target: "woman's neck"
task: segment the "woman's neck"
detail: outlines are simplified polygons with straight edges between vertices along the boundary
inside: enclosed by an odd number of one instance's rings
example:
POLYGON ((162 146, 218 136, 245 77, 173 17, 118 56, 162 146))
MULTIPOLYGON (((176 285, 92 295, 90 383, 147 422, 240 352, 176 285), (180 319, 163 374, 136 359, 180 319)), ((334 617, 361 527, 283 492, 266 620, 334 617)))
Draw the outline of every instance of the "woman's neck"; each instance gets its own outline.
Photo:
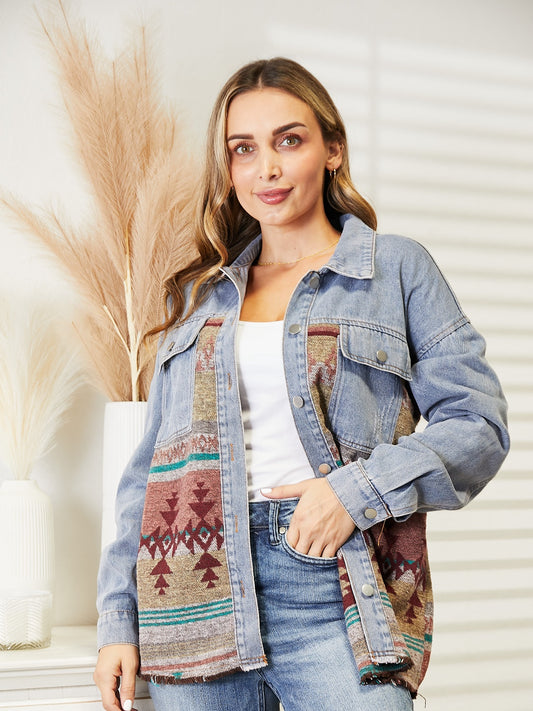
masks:
POLYGON ((321 254, 334 247, 339 238, 339 234, 324 216, 324 221, 317 222, 304 226, 292 226, 261 225, 262 243, 262 250, 257 259, 257 264, 292 264, 321 254))

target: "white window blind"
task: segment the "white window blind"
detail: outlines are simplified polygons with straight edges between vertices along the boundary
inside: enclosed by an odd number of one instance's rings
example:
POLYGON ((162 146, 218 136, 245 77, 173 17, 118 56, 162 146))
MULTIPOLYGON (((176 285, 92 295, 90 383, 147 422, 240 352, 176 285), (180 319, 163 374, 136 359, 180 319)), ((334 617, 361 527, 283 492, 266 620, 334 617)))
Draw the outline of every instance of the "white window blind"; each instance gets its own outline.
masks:
MULTIPOLYGON (((533 63, 523 59, 397 42, 376 37, 370 40, 357 36, 329 37, 322 32, 297 32, 271 28, 272 53, 292 56, 317 75, 332 94, 348 126, 352 175, 360 191, 370 199, 378 212, 379 230, 407 234, 427 246, 443 270, 475 326, 486 336, 488 357, 501 378, 509 403, 512 450, 501 472, 468 508, 455 512, 437 512, 429 515, 429 541, 436 605, 433 657, 422 691, 429 711, 502 711, 531 711, 533 707, 533 142, 533 63)), ((417 700, 416 709, 424 709, 424 699, 417 700)))

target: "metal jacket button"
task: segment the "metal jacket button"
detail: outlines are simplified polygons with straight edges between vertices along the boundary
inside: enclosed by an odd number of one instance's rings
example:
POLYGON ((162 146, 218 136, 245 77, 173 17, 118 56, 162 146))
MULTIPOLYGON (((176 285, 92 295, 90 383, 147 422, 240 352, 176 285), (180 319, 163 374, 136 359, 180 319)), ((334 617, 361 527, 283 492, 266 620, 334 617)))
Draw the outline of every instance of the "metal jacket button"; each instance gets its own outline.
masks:
POLYGON ((304 399, 300 396, 294 396, 292 399, 293 405, 297 408, 302 408, 304 404, 304 399))
POLYGON ((314 289, 318 288, 320 284, 320 277, 316 274, 315 274, 310 278, 309 282, 309 286, 314 289))
POLYGON ((361 589, 361 591, 365 597, 371 597, 374 595, 375 591, 373 586, 369 584, 364 584, 361 589))
POLYGON ((320 473, 325 475, 331 472, 331 467, 328 463, 323 463, 319 465, 318 470, 320 473))
POLYGON ((386 351, 382 350, 378 350, 376 354, 378 360, 383 363, 387 361, 388 357, 388 355, 386 351))
POLYGON ((377 511, 373 508, 368 508, 364 511, 364 515, 366 519, 372 520, 376 518, 377 516, 377 511))
POLYGON ((296 334, 300 332, 301 330, 301 326, 300 324, 294 323, 289 326, 289 333, 294 334, 296 334))

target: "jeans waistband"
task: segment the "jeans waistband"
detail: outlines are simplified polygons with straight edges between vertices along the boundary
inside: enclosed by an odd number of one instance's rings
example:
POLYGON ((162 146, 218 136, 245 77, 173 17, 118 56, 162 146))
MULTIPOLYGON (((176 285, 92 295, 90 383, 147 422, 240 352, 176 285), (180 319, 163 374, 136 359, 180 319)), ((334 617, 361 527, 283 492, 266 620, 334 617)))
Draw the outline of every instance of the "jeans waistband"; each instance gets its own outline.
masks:
POLYGON ((270 529, 271 536, 277 539, 279 536, 279 529, 283 527, 288 528, 299 498, 272 501, 258 502, 251 502, 249 505, 249 510, 250 530, 270 529))

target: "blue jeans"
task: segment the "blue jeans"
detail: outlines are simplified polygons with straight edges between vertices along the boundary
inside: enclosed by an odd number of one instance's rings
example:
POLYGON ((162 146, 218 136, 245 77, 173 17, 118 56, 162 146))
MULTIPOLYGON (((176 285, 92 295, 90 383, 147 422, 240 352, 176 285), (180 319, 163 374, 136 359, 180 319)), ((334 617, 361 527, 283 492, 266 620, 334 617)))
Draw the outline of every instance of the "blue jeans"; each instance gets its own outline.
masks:
POLYGON ((388 684, 362 686, 347 638, 336 558, 316 558, 304 555, 291 549, 285 538, 297 500, 286 500, 279 502, 251 503, 250 508, 251 542, 262 635, 269 666, 254 671, 237 673, 208 682, 177 685, 148 685, 157 711, 278 711, 280 701, 285 711, 330 711, 412 711, 413 707, 409 692, 405 688, 388 684))

